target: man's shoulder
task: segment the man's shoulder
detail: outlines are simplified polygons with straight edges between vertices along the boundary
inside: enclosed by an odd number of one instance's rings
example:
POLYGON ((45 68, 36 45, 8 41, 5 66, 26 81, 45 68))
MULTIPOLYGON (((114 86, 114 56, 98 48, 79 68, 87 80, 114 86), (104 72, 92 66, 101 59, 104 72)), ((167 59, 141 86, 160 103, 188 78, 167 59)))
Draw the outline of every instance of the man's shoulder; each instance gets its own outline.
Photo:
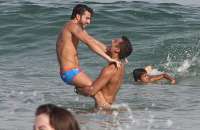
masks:
POLYGON ((79 24, 76 23, 71 20, 70 22, 69 20, 66 24, 66 27, 70 29, 81 29, 82 31, 82 29, 79 24))
POLYGON ((113 75, 120 73, 125 71, 125 67, 124 64, 120 64, 122 65, 118 68, 116 65, 117 64, 111 63, 113 64, 108 64, 110 65, 106 66, 107 71, 113 75))
POLYGON ((120 68, 124 68, 125 67, 123 63, 121 64, 119 68, 117 67, 115 63, 111 63, 106 66, 106 67, 111 70, 120 70, 120 68))
POLYGON ((68 21, 64 26, 65 29, 68 30, 74 27, 75 25, 72 21, 68 21))
POLYGON ((117 69, 116 65, 114 64, 108 64, 108 65, 104 67, 102 71, 109 73, 112 73, 116 71, 117 69))
POLYGON ((64 26, 62 30, 62 33, 65 33, 63 34, 68 33, 72 33, 76 30, 81 30, 81 29, 77 24, 72 21, 68 21, 64 26))
POLYGON ((71 20, 67 22, 66 25, 69 26, 75 26, 76 24, 71 20))

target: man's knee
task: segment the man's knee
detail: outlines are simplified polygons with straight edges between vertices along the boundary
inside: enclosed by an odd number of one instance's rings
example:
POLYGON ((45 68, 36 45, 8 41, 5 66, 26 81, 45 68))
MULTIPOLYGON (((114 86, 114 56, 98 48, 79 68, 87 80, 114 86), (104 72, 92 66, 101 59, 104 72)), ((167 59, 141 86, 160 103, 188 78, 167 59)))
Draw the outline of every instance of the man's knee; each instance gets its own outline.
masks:
POLYGON ((89 87, 83 87, 79 88, 81 87, 76 87, 76 91, 74 91, 78 94, 86 96, 90 96, 93 97, 93 95, 92 95, 89 87))

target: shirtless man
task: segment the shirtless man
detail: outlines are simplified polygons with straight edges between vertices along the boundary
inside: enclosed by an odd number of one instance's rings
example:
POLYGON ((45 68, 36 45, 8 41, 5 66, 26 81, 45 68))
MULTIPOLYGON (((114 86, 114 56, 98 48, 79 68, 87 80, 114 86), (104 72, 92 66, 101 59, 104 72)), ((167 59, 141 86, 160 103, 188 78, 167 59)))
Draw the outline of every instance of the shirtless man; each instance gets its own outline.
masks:
MULTIPOLYGON (((96 105, 97 107, 106 108, 106 109, 111 107, 111 105, 115 99, 117 93, 123 81, 124 74, 125 70, 125 65, 122 63, 118 69, 113 63, 109 63, 108 65, 101 70, 100 74, 97 78, 92 84, 89 91, 90 96, 93 96, 100 92, 102 93, 102 95, 98 97, 94 98, 96 99, 96 105)), ((114 59, 120 62, 130 55, 132 52, 132 46, 130 42, 127 37, 123 36, 121 37, 123 38, 117 38, 112 40, 112 43, 110 47, 109 48, 108 54, 114 59)))
POLYGON ((74 7, 71 17, 71 20, 67 23, 64 26, 60 32, 60 33, 57 40, 56 46, 57 56, 58 62, 60 66, 60 75, 63 81, 68 84, 73 85, 77 88, 81 88, 84 89, 88 87, 89 86, 91 86, 92 82, 91 78, 82 71, 80 69, 77 48, 79 41, 81 41, 85 44, 93 51, 104 58, 110 63, 115 63, 115 65, 120 66, 121 63, 107 55, 106 52, 107 51, 106 46, 102 43, 98 41, 91 36, 85 31, 85 27, 91 22, 91 18, 93 14, 93 10, 87 6, 82 4, 79 4, 74 7))

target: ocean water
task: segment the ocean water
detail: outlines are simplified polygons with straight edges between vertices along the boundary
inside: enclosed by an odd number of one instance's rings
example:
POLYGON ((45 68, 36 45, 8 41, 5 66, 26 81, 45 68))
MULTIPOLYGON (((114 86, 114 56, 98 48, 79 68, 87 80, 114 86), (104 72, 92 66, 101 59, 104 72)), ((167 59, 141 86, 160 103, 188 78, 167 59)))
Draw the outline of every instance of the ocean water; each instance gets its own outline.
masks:
MULTIPOLYGON (((28 130, 32 129, 35 109, 41 104, 48 103, 52 103, 62 106, 71 111, 75 115, 79 122, 82 130, 188 130, 199 130, 200 128, 200 56, 200 4, 196 1, 185 1, 178 0, 171 3, 166 3, 156 0, 152 2, 150 0, 142 1, 105 1, 101 2, 87 1, 83 1, 79 2, 75 1, 58 0, 54 1, 48 0, 43 1, 39 0, 1 0, 0 3, 0 130, 28 130), (108 45, 111 41, 111 39, 125 35, 130 38, 134 49, 132 55, 128 58, 129 62, 126 66, 126 74, 124 82, 117 96, 114 110, 109 112, 103 111, 93 111, 94 101, 88 97, 77 96, 74 92, 73 87, 65 84, 61 81, 56 57, 55 46, 58 32, 69 19, 71 14, 72 8, 79 3, 84 3, 96 10, 91 25, 87 26, 87 31, 94 37, 108 45), (165 71, 177 79, 177 85, 171 85, 167 82, 161 82, 157 84, 144 85, 140 85, 133 83, 132 72, 134 68, 143 67, 147 65, 152 65, 160 71, 165 71)), ((91 52, 84 44, 80 44, 78 48, 81 65, 88 75, 95 79, 98 75, 102 67, 106 65, 105 61, 97 55, 91 52)))

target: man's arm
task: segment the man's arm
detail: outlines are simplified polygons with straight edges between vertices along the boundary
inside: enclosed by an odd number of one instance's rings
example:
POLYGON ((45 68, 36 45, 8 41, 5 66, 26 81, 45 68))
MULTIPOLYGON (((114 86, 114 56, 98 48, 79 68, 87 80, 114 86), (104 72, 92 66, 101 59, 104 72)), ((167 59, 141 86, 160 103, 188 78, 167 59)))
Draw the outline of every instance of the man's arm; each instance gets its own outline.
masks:
POLYGON ((96 44, 106 53, 107 52, 107 48, 106 45, 100 42, 95 39, 93 40, 96 40, 96 44))
POLYGON ((110 59, 110 57, 105 53, 106 49, 106 47, 102 45, 104 44, 95 39, 91 36, 78 25, 74 23, 71 23, 70 30, 73 34, 74 35, 80 40, 84 43, 90 48, 91 48, 91 50, 95 52, 104 58, 109 61, 110 59))
POLYGON ((157 81, 163 79, 165 79, 171 81, 171 84, 175 84, 176 82, 176 80, 168 75, 169 74, 164 73, 164 74, 153 76, 150 77, 150 81, 152 82, 157 81))
POLYGON ((91 36, 78 25, 73 23, 71 23, 72 25, 70 26, 70 30, 73 34, 74 35, 83 42, 93 51, 104 58, 105 59, 110 62, 113 62, 117 64, 117 66, 120 66, 120 62, 117 61, 111 58, 106 53, 107 49, 106 51, 106 46, 102 43, 95 39, 91 36))
POLYGON ((171 83, 172 84, 176 84, 176 82, 175 78, 172 77, 167 74, 163 74, 165 79, 169 80, 171 83))
POLYGON ((92 84, 90 88, 90 90, 89 95, 92 96, 93 96, 99 91, 103 88, 106 87, 106 86, 110 80, 112 78, 115 67, 114 65, 108 65, 110 66, 106 67, 103 69, 102 70, 100 74, 97 78, 92 84))
POLYGON ((150 80, 149 78, 150 82, 152 82, 160 80, 164 78, 163 74, 158 75, 150 76, 150 80))

